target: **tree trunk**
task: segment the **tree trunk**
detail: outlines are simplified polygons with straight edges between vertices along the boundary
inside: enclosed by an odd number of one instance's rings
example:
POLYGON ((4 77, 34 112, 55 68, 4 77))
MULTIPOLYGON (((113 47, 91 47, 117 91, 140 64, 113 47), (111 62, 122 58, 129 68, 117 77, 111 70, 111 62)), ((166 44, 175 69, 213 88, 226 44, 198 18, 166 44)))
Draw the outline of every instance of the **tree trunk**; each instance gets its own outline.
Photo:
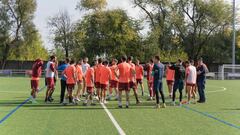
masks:
POLYGON ((65 48, 65 57, 68 58, 69 57, 69 53, 68 48, 65 48))
POLYGON ((6 45, 4 49, 2 60, 2 67, 0 68, 5 69, 7 59, 9 54, 10 46, 11 45, 7 44, 6 45))

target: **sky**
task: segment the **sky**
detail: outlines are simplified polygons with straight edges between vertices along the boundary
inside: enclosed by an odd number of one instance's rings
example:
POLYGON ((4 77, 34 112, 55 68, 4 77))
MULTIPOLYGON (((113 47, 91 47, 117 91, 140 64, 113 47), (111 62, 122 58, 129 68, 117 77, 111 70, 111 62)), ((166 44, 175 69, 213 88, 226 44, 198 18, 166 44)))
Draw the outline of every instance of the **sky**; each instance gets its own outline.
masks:
MULTIPOLYGON (((41 35, 44 45, 47 49, 52 49, 53 47, 53 43, 51 42, 49 30, 47 27, 47 21, 49 17, 53 16, 59 12, 61 10, 67 10, 69 13, 73 21, 79 20, 84 15, 78 10, 76 10, 76 6, 79 0, 37 0, 37 12, 36 10, 34 21, 41 35)), ((139 8, 137 8, 133 7, 133 4, 131 4, 131 0, 107 0, 108 4, 108 9, 121 8, 127 11, 128 15, 131 17, 133 17, 139 19, 144 15, 139 8)), ((240 2, 240 0, 236 0, 236 2, 239 8, 240 2)), ((146 32, 148 30, 145 30, 145 34, 146 32)), ((228 1, 232 1, 230 0, 225 0, 228 1)))
MULTIPOLYGON (((53 16, 59 12, 61 10, 67 10, 69 13, 73 21, 77 21, 77 20, 81 19, 82 15, 80 11, 78 10, 76 10, 76 6, 79 0, 37 0, 37 12, 36 10, 34 21, 42 37, 42 39, 46 48, 49 49, 53 48, 53 43, 51 42, 49 30, 47 26, 47 21, 49 17, 53 16)), ((127 11, 128 15, 135 18, 139 18, 139 17, 141 14, 139 9, 133 7, 130 0, 107 0, 108 4, 108 9, 121 8, 127 11)))

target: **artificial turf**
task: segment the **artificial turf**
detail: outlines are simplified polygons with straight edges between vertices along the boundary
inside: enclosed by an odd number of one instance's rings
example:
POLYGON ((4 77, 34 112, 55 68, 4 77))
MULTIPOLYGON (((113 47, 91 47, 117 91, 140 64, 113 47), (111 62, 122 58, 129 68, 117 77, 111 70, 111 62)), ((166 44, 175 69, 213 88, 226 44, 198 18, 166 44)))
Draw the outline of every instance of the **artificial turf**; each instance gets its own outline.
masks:
MULTIPOLYGON (((157 134, 168 135, 227 135, 240 135, 240 113, 239 98, 240 96, 238 80, 232 81, 220 81, 208 80, 206 89, 207 93, 207 104, 186 105, 185 107, 177 107, 170 106, 171 99, 167 98, 167 108, 157 110, 153 108, 154 104, 154 101, 146 101, 147 96, 141 97, 142 103, 136 106, 134 97, 131 97, 131 105, 129 109, 117 109, 117 101, 112 101, 107 104, 107 107, 126 134, 135 135, 153 135, 157 134), (223 87, 228 88, 225 91, 223 87)), ((54 96, 55 100, 53 104, 46 104, 43 102, 45 90, 40 93, 38 97, 39 104, 34 104, 34 105, 27 103, 21 107, 0 125, 0 135, 66 135, 80 135, 88 134, 107 135, 118 134, 117 130, 102 107, 98 104, 93 107, 89 106, 85 107, 81 104, 78 106, 62 106, 58 104, 59 100, 59 81, 54 96)), ((30 89, 30 85, 29 78, 12 78, 0 77, 0 120, 25 100, 29 97, 30 89)), ((167 86, 163 86, 165 90, 167 86)), ((165 95, 169 94, 165 91, 165 95)), ((147 91, 144 95, 148 95, 147 91)))

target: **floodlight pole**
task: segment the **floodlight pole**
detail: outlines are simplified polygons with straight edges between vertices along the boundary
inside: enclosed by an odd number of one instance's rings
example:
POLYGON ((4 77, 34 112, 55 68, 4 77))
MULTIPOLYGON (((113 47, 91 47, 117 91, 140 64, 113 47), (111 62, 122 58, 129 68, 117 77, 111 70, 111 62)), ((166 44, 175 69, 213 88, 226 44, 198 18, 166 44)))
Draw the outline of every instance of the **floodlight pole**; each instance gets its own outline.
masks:
POLYGON ((235 52, 236 46, 236 32, 235 23, 236 9, 236 5, 235 0, 233 0, 233 25, 232 23, 233 27, 232 25, 233 29, 233 37, 232 41, 233 39, 232 44, 232 65, 235 65, 236 62, 235 61, 236 55, 235 57, 236 53, 235 54, 236 50, 235 52))

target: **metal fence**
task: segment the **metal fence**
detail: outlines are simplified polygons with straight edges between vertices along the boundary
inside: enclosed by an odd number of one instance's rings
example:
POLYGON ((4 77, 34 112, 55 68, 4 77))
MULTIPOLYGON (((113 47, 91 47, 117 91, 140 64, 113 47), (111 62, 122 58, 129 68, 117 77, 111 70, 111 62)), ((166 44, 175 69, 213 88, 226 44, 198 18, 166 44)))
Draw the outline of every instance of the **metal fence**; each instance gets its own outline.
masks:
MULTIPOLYGON (((31 72, 33 71, 29 70, 18 70, 12 69, 9 69, 5 70, 0 70, 0 77, 29 77, 31 76, 31 72)), ((217 80, 221 80, 222 78, 222 73, 220 72, 210 72, 206 75, 208 79, 217 80)), ((42 77, 44 77, 45 73, 43 69, 42 73, 42 77)), ((59 75, 61 75, 61 71, 57 73, 59 73, 59 75)), ((146 71, 145 74, 146 76, 146 71)))

